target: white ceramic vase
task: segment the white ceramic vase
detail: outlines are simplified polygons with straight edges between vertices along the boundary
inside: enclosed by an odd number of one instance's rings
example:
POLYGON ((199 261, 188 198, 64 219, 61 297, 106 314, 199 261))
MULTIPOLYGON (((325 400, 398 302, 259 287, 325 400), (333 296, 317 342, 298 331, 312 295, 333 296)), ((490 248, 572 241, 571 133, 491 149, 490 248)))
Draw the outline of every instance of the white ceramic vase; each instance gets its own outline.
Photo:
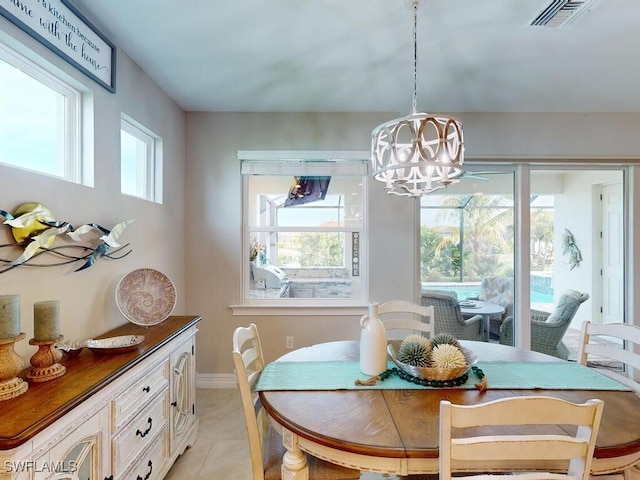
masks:
POLYGON ((360 323, 361 327, 360 346, 360 369, 362 373, 372 376, 377 375, 383 372, 387 369, 387 356, 386 345, 387 347, 386 332, 384 326, 378 315, 378 304, 374 303, 369 305, 369 313, 361 318, 360 323))

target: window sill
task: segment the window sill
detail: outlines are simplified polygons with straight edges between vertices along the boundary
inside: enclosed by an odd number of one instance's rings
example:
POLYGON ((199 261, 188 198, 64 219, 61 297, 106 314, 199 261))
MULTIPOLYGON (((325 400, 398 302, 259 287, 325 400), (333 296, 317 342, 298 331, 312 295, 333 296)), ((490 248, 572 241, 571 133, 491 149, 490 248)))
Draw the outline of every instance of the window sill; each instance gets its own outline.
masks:
POLYGON ((307 304, 303 305, 299 304, 287 304, 279 303, 271 305, 263 303, 261 304, 250 304, 230 305, 233 316, 335 316, 361 316, 367 313, 368 309, 367 305, 356 304, 346 305, 337 305, 307 304))

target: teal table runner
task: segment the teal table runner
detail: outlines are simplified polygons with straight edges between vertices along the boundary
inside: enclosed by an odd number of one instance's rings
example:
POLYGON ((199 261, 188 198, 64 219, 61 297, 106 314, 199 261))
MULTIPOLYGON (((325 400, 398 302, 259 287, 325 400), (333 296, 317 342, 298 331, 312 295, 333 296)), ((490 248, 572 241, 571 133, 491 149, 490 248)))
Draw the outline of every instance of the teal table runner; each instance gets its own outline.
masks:
MULTIPOLYGON (((603 390, 629 391, 629 388, 590 368, 574 362, 478 362, 477 366, 483 371, 486 377, 488 389, 522 389, 603 390)), ((355 385, 355 379, 365 380, 370 378, 359 371, 359 361, 326 361, 292 362, 281 361, 268 364, 262 373, 256 386, 256 391, 267 390, 335 390, 384 389, 425 389, 434 388, 413 384, 394 375, 371 386, 355 385)), ((470 370, 467 382, 461 386, 450 388, 473 389, 480 379, 470 370)), ((390 361, 389 368, 395 367, 390 361)))

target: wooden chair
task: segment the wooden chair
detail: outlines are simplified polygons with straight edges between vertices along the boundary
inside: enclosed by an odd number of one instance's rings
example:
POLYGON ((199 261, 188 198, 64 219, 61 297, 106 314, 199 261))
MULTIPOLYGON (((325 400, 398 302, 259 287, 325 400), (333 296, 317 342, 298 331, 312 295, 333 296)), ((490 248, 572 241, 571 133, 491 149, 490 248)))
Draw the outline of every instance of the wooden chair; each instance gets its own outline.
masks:
MULTIPOLYGON (((596 369, 605 375, 632 389, 640 397, 640 383, 634 379, 640 377, 640 328, 631 324, 617 323, 599 325, 586 321, 582 325, 578 348, 577 361, 582 364, 596 369)), ((617 478, 629 479, 634 478, 640 478, 640 468, 637 464, 618 473, 617 478)), ((614 475, 608 478, 616 478, 614 475)))
POLYGON ((596 368, 602 373, 629 387, 636 393, 640 395, 640 383, 636 380, 640 375, 640 328, 631 324, 618 323, 604 324, 600 325, 585 321, 582 325, 578 350, 577 362, 596 368), (615 365, 605 365, 610 361, 615 361, 615 365), (601 341, 596 340, 600 337, 601 341))
POLYGON ((378 313, 387 333, 387 338, 402 338, 410 333, 421 332, 425 334, 429 338, 434 338, 434 307, 419 305, 410 301, 394 300, 380 304, 378 308, 378 313))
POLYGON ((476 405, 454 405, 444 399, 440 404, 439 480, 449 480, 453 469, 480 467, 487 464, 487 471, 494 464, 521 465, 513 471, 528 472, 515 476, 511 473, 486 475, 460 475, 466 478, 515 479, 561 479, 588 480, 597 435, 604 405, 604 401, 597 399, 589 400, 582 404, 575 404, 558 398, 542 396, 527 397, 510 397, 476 405), (503 434, 483 435, 485 426, 504 426, 503 434), (578 426, 574 437, 563 430, 565 425, 578 426), (549 473, 550 463, 555 461, 556 469, 565 473, 549 473), (553 425, 562 425, 549 434, 553 425))
MULTIPOLYGON (((239 327, 235 329, 233 336, 233 348, 232 352, 245 420, 249 443, 253 476, 253 480, 281 480, 281 462, 286 450, 283 445, 281 437, 270 424, 266 414, 261 406, 258 395, 254 393, 253 388, 265 366, 258 330, 255 324, 251 324, 247 327, 239 327)), ((308 455, 309 479, 347 480, 352 479, 357 479, 361 476, 359 471, 332 464, 308 455)))

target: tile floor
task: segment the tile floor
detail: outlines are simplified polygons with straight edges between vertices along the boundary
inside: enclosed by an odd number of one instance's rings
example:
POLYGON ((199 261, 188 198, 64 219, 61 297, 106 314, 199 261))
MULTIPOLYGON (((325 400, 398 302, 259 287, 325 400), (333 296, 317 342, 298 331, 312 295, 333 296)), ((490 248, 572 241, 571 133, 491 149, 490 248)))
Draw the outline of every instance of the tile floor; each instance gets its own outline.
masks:
POLYGON ((164 480, 185 480, 242 479, 250 480, 252 477, 249 452, 239 394, 238 389, 197 389, 197 409, 200 422, 198 438, 192 447, 188 448, 183 455, 179 457, 164 480))
MULTIPOLYGON (((183 455, 179 457, 164 480, 219 480, 226 479, 251 480, 252 476, 249 451, 239 393, 237 389, 197 389, 197 406, 200 423, 198 439, 191 448, 187 449, 183 455)), ((364 473, 361 480, 383 480, 383 475, 364 473)))

